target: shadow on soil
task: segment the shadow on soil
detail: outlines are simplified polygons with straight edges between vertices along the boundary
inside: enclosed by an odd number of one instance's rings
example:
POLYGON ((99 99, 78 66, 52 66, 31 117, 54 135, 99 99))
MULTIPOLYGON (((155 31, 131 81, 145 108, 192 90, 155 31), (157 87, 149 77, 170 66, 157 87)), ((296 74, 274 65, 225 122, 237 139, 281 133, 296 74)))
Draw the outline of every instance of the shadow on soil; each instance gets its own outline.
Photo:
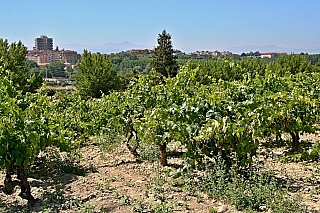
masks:
MULTIPOLYGON (((294 158, 297 154, 301 154, 306 150, 307 150, 314 145, 314 142, 313 142, 309 140, 300 140, 299 146, 299 150, 294 150, 291 148, 292 146, 291 140, 284 140, 282 139, 278 141, 273 140, 271 140, 263 144, 264 147, 269 148, 278 148, 285 147, 289 148, 280 155, 279 156, 282 160, 292 162, 298 162, 302 161, 301 159, 297 159, 297 161, 293 160, 296 158, 294 158)), ((286 177, 284 178, 279 177, 275 177, 277 182, 277 187, 282 188, 288 185, 288 190, 292 193, 307 191, 314 187, 318 186, 320 183, 320 179, 313 178, 305 179, 298 179, 296 178, 294 179, 286 177)), ((311 160, 307 161, 311 163, 311 160)))
MULTIPOLYGON (((67 185, 71 183, 76 180, 80 176, 84 176, 89 173, 97 172, 97 169, 92 165, 86 167, 79 165, 77 161, 72 161, 69 159, 65 160, 47 157, 40 157, 35 160, 34 164, 29 167, 28 172, 28 178, 31 188, 32 189, 36 188, 40 189, 41 188, 43 192, 40 196, 36 201, 35 205, 21 205, 15 202, 7 206, 1 203, 0 208, 0 212, 43 212, 43 207, 51 210, 54 212, 58 212, 59 207, 67 201, 74 199, 69 196, 64 194, 64 191, 68 189, 67 185)), ((37 197, 40 195, 32 192, 33 196, 37 197)), ((8 196, 19 196, 15 193, 12 195, 5 195, 8 196)), ((21 192, 19 188, 16 188, 16 192, 21 192)), ((79 204, 82 202, 81 200, 75 202, 79 204)), ((67 204, 64 208, 70 208, 67 204)), ((11 198, 15 200, 15 197, 11 198)))
MULTIPOLYGON (((292 141, 291 139, 287 139, 279 138, 277 139, 273 137, 270 137, 266 142, 262 143, 263 146, 267 148, 277 148, 288 147, 292 147, 292 141)), ((301 140, 300 138, 300 149, 304 149, 312 146, 313 142, 310 140, 301 140)))
POLYGON ((320 184, 319 183, 303 180, 296 179, 292 179, 284 178, 276 177, 277 185, 280 188, 286 188, 287 185, 288 187, 288 191, 292 193, 302 192, 304 191, 308 192, 311 188, 316 187, 320 184))

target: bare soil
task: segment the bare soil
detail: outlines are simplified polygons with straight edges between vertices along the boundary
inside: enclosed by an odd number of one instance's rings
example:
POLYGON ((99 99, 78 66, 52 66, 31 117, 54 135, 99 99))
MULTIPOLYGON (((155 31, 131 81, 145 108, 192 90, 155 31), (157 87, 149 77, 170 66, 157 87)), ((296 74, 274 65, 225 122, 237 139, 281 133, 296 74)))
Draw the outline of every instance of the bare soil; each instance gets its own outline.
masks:
MULTIPOLYGON (((102 152, 97 145, 88 145, 81 148, 81 157, 74 162, 68 156, 55 151, 51 151, 41 155, 30 169, 29 178, 32 188, 32 193, 38 200, 34 206, 28 206, 27 202, 19 197, 19 189, 12 195, 6 195, 1 191, 0 211, 5 212, 105 212, 122 213, 131 212, 135 209, 149 209, 149 213, 156 208, 165 208, 165 206, 172 206, 175 212, 208 212, 215 209, 221 212, 239 212, 231 205, 227 201, 208 198, 205 194, 200 193, 192 195, 182 189, 183 182, 179 182, 179 178, 166 175, 166 171, 184 164, 184 159, 173 157, 168 158, 170 166, 163 168, 156 162, 147 161, 137 162, 125 147, 121 147, 115 152, 106 154, 102 152)), ((285 163, 275 159, 286 151, 284 148, 271 148, 261 147, 260 151, 266 168, 273 170, 278 178, 285 180, 290 179, 292 183, 292 193, 301 193, 304 202, 308 207, 308 212, 320 212, 320 164, 316 162, 285 163)), ((4 181, 5 173, 1 170, 0 179, 4 181)), ((307 140, 311 138, 301 138, 307 140)))

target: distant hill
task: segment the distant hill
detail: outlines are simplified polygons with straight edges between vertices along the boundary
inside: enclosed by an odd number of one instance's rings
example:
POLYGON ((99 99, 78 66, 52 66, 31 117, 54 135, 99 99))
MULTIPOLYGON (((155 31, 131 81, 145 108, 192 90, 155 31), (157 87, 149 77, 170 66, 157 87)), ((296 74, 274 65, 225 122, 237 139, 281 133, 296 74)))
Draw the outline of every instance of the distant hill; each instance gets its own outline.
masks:
MULTIPOLYGON (((85 48, 86 49, 92 52, 111 53, 116 53, 132 49, 143 48, 147 48, 149 49, 154 47, 149 47, 145 45, 138 45, 127 41, 123 41, 125 42, 115 43, 110 42, 100 45, 90 45, 74 44, 76 43, 70 44, 56 44, 61 49, 74 50, 81 54, 85 48)), ((240 54, 244 52, 247 53, 251 51, 254 52, 258 51, 261 52, 276 52, 297 53, 306 52, 311 54, 320 53, 320 47, 312 48, 289 48, 272 45, 265 46, 245 45, 247 46, 233 47, 229 47, 218 51, 229 51, 236 54, 240 54)), ((182 52, 186 52, 187 53, 197 51, 195 50, 181 48, 182 52)))
POLYGON ((251 51, 254 52, 258 51, 261 52, 278 52, 297 53, 306 52, 312 54, 316 53, 320 53, 320 48, 289 48, 276 46, 274 45, 264 46, 246 45, 247 46, 235 47, 230 47, 225 49, 226 51, 230 51, 237 54, 240 54, 244 52, 247 53, 251 51))
POLYGON ((92 52, 111 53, 115 53, 132 49, 141 48, 151 48, 144 45, 138 45, 131 43, 127 41, 126 41, 119 43, 115 43, 109 42, 102 45, 98 45, 96 46, 90 45, 72 44, 58 44, 59 49, 63 49, 74 50, 78 52, 78 53, 82 53, 84 49, 88 49, 87 50, 92 52))

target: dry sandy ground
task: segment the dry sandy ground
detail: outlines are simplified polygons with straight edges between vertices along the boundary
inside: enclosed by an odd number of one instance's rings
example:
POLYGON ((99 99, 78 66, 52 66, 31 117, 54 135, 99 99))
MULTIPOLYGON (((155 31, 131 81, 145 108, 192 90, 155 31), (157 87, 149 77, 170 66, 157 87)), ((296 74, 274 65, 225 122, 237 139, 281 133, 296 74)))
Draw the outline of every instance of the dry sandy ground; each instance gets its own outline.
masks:
MULTIPOLYGON (((154 209, 172 205, 175 212, 208 212, 214 208, 221 212, 239 212, 227 202, 214 200, 201 193, 191 195, 181 189, 181 184, 178 179, 165 175, 170 166, 165 168, 160 167, 158 162, 137 162, 124 146, 119 148, 116 153, 104 154, 96 145, 89 145, 81 148, 81 157, 78 162, 71 165, 67 163, 68 157, 55 152, 48 154, 57 156, 51 160, 44 155, 36 161, 30 170, 29 180, 32 187, 32 193, 38 200, 35 206, 28 208, 27 202, 18 196, 19 189, 12 195, 8 196, 1 192, 0 211, 7 212, 103 212, 124 213, 143 208, 150 210, 145 212, 150 212, 154 209)), ((320 212, 320 163, 284 163, 267 158, 265 166, 274 170, 278 177, 285 179, 290 177, 293 181, 294 192, 302 194, 305 202, 308 206, 309 212, 320 212)), ((280 154, 285 150, 264 148, 262 152, 274 153, 274 155, 280 154)), ((168 162, 172 165, 183 165, 183 160, 176 158, 170 158, 168 162)), ((0 179, 4 181, 4 172, 0 171, 0 179)))

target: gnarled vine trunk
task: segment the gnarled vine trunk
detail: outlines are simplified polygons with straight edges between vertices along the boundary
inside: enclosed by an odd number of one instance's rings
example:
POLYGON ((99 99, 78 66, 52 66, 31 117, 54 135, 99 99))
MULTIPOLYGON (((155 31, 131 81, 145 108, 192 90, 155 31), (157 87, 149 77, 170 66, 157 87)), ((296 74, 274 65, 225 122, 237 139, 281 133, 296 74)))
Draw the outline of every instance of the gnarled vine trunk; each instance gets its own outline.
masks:
POLYGON ((166 166, 168 165, 167 158, 167 154, 166 150, 167 144, 166 142, 162 144, 160 144, 158 145, 160 150, 160 162, 161 166, 166 166))
POLYGON ((295 131, 296 132, 290 132, 290 134, 292 138, 292 147, 293 151, 298 151, 299 147, 299 140, 300 142, 299 132, 295 131))
POLYGON ((134 132, 136 131, 132 131, 131 130, 130 135, 127 140, 126 145, 129 150, 133 156, 137 159, 140 157, 139 152, 138 154, 137 149, 139 146, 139 139, 136 133, 134 132), (135 146, 131 146, 129 143, 133 136, 136 136, 136 142, 135 146))
POLYGON ((14 190, 16 186, 20 186, 21 191, 19 195, 22 198, 28 200, 29 204, 33 205, 35 203, 35 199, 34 198, 31 194, 31 188, 29 183, 27 179, 26 169, 22 166, 21 166, 17 168, 17 179, 19 180, 12 180, 12 176, 10 175, 14 175, 14 173, 13 169, 7 169, 6 172, 6 177, 4 181, 4 187, 3 191, 4 193, 9 195, 14 193, 14 190))

